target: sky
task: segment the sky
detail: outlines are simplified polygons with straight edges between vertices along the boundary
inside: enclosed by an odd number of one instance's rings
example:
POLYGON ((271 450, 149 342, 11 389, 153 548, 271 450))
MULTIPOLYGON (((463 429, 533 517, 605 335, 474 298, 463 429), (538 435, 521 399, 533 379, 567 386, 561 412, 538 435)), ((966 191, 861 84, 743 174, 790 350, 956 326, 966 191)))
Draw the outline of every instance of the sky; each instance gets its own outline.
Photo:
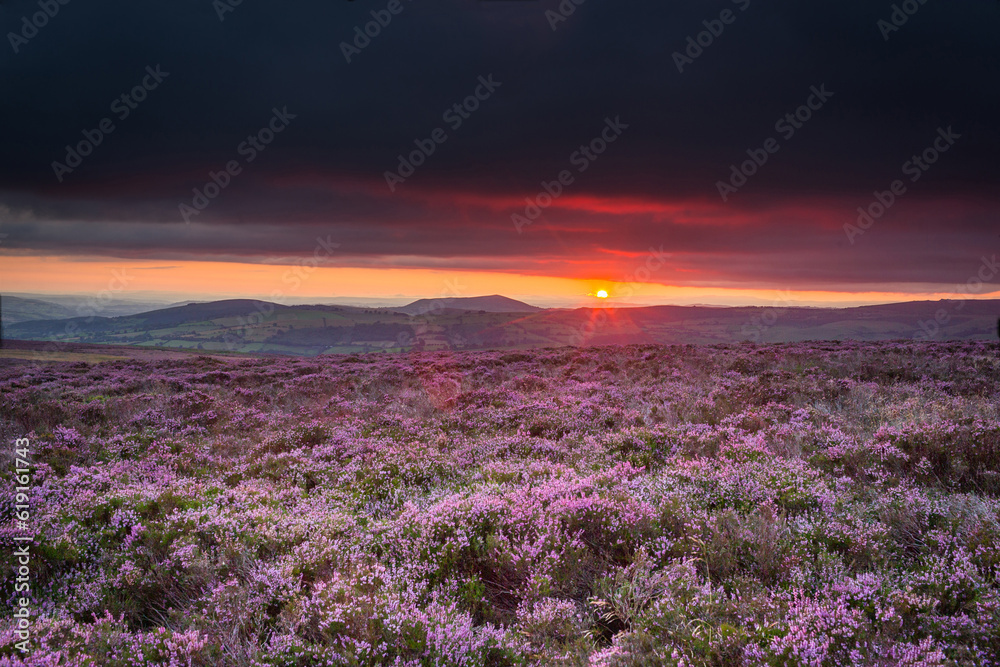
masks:
POLYGON ((294 0, 278 3, 200 0, 71 2, 7 0, 0 5, 3 150, 0 154, 0 289, 6 292, 160 294, 180 298, 254 296, 278 300, 506 295, 545 305, 588 303, 602 289, 617 303, 852 304, 948 297, 998 297, 1000 98, 1000 4, 994 0, 804 3, 787 0, 721 0, 689 2, 578 0, 294 0))

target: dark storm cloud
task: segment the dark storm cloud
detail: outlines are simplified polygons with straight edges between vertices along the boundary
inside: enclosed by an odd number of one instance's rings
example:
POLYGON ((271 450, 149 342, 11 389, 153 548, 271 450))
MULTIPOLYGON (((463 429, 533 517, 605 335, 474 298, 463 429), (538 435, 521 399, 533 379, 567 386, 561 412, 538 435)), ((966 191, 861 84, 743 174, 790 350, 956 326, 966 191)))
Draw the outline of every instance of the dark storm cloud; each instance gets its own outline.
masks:
MULTIPOLYGON (((69 2, 14 53, 9 36, 0 47, 0 77, 7 102, 0 109, 6 139, 0 163, 0 210, 8 248, 21 252, 71 252, 178 258, 208 256, 259 260, 310 251, 315 233, 334 234, 353 265, 465 266, 573 275, 627 271, 626 257, 666 243, 674 256, 672 279, 785 281, 797 271, 804 285, 962 280, 964 258, 996 240, 997 125, 1000 4, 987 0, 927 3, 886 41, 876 23, 892 14, 892 3, 862 1, 816 4, 751 0, 683 3, 586 1, 553 31, 545 13, 561 3, 401 0, 402 11, 347 64, 341 45, 387 1, 242 3, 220 20, 212 0, 69 2), (952 126, 963 136, 877 225, 849 245, 841 226, 899 177, 902 163, 931 144, 939 127, 952 126), (520 235, 509 216, 570 164, 570 155, 618 116, 629 128, 567 188, 563 199, 520 235), (715 185, 769 137, 779 137, 781 149, 724 205, 715 185), (382 174, 440 127, 449 138, 392 194, 382 174), (242 169, 207 208, 185 226, 177 209, 232 160, 242 169), (108 117, 114 130, 59 183, 51 165, 108 117), (728 8, 734 21, 680 74, 672 56, 728 8), (812 86, 824 86, 835 95, 786 141, 774 123, 806 102, 812 86), (269 122, 276 107, 296 116, 251 163, 240 146, 269 122), (444 110, 470 96, 489 75, 500 84, 457 129, 441 118, 444 110), (169 74, 121 119, 121 100, 157 66, 169 74), (629 210, 622 201, 647 202, 650 210, 629 210)), ((3 33, 23 31, 22 17, 40 11, 37 1, 15 0, 0 5, 3 33)))

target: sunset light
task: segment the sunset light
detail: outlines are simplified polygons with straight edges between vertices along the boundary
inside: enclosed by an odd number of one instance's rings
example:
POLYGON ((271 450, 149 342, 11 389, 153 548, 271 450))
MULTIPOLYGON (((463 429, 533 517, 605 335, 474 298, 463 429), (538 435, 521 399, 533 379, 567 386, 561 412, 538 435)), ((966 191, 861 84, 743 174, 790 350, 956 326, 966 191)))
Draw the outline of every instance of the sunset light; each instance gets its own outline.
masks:
POLYGON ((8 130, 0 156, 0 429, 6 441, 0 483, 9 581, 0 632, 0 667, 334 665, 441 667, 864 665, 1000 667, 1000 229, 1000 87, 1000 1, 680 2, 493 1, 99 2, 0 0, 8 47, 0 49, 0 124, 8 130))

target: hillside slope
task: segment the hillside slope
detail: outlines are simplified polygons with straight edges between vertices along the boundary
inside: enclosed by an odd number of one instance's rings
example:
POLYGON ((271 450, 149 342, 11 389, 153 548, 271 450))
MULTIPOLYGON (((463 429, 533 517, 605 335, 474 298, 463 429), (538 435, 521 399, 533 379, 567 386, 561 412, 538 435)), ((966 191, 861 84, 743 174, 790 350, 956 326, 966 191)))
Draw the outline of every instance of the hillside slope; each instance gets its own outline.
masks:
POLYGON ((718 344, 745 341, 765 343, 819 340, 996 340, 1000 301, 956 301, 916 302, 841 309, 668 306, 610 309, 539 309, 501 297, 484 297, 471 300, 428 300, 408 305, 409 313, 393 308, 361 308, 345 306, 287 306, 252 300, 232 300, 186 305, 116 318, 103 317, 21 322, 4 328, 8 338, 243 352, 309 355, 382 351, 515 349, 626 344, 718 344), (494 312, 471 307, 527 307, 528 311, 494 312))

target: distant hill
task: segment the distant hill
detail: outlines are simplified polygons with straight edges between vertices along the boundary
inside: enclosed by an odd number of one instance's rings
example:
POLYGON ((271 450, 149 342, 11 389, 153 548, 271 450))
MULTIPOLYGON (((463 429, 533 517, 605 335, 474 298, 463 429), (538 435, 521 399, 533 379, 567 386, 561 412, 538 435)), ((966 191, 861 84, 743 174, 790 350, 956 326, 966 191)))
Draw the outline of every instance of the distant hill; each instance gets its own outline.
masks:
POLYGON ((12 339, 90 343, 228 352, 310 355, 345 353, 402 352, 413 350, 534 349, 553 347, 652 343, 663 344, 718 344, 744 341, 770 343, 824 340, 888 341, 902 339, 965 340, 996 340, 1000 301, 924 301, 848 308, 663 306, 619 308, 540 309, 502 296, 461 299, 426 299, 401 308, 362 308, 343 305, 289 306, 247 299, 188 304, 125 316, 24 321, 4 327, 5 337, 12 339))
POLYGON ((96 315, 104 317, 115 317, 124 316, 182 305, 189 302, 175 303, 118 298, 107 299, 83 295, 39 295, 18 293, 16 294, 4 294, 2 298, 2 322, 4 326, 21 322, 37 320, 51 320, 96 315))
POLYGON ((50 320, 74 317, 77 313, 70 308, 65 306, 41 300, 16 297, 3 295, 0 301, 2 308, 0 320, 4 326, 17 323, 34 320, 50 320))
POLYGON ((499 295, 492 295, 488 296, 421 299, 404 306, 392 309, 409 315, 421 315, 434 314, 444 310, 497 313, 513 313, 536 312, 544 309, 499 295))
POLYGON ((257 312, 261 316, 290 307, 263 301, 248 299, 233 299, 201 303, 193 303, 145 312, 134 315, 129 318, 140 320, 148 327, 172 327, 187 323, 224 318, 248 318, 257 312))
POLYGON ((244 322, 253 322, 255 318, 263 319, 290 307, 262 301, 243 299, 188 304, 118 317, 71 317, 66 319, 26 321, 6 328, 9 337, 31 339, 66 338, 66 331, 79 332, 81 336, 114 335, 138 331, 145 332, 167 329, 217 320, 227 326, 239 326, 244 322))

